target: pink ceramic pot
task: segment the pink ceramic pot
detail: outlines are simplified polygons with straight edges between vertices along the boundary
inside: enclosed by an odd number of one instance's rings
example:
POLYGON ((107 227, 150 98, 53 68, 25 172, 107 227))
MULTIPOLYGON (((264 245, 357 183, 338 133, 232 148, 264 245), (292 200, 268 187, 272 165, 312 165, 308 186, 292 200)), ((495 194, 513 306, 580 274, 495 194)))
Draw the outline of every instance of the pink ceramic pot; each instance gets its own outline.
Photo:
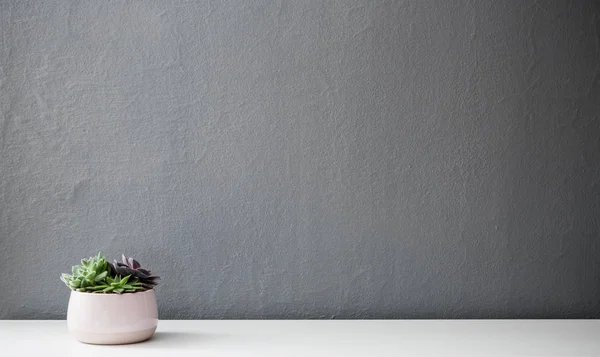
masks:
POLYGON ((153 289, 142 292, 120 294, 105 294, 87 293, 72 291, 70 297, 67 316, 67 322, 68 328, 78 341, 93 344, 123 344, 139 342, 149 339, 155 331, 158 323, 158 315, 156 299, 153 289))

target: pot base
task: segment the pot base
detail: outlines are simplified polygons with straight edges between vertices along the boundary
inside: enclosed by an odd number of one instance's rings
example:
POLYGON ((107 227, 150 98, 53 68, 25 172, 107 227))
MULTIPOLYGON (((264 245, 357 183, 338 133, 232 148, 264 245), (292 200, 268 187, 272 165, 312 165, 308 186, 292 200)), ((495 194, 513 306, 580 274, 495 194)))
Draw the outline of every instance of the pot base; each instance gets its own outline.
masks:
POLYGON ((147 340, 154 334, 156 327, 153 328, 139 331, 123 333, 97 333, 75 330, 71 332, 78 341, 89 344, 104 345, 113 345, 128 344, 140 342, 147 340))

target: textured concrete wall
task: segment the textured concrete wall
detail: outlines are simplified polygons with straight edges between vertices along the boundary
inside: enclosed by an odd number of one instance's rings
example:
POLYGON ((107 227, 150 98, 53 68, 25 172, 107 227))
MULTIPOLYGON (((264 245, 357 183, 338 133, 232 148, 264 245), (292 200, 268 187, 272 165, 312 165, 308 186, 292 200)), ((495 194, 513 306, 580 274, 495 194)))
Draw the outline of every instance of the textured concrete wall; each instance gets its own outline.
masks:
POLYGON ((162 318, 600 317, 600 277, 598 241, 600 222, 600 11, 596 1, 544 1, 214 1, 42 1, 0 0, 0 318, 65 318, 68 290, 57 278, 81 258, 101 250, 107 255, 132 254, 164 278, 157 290, 162 318))

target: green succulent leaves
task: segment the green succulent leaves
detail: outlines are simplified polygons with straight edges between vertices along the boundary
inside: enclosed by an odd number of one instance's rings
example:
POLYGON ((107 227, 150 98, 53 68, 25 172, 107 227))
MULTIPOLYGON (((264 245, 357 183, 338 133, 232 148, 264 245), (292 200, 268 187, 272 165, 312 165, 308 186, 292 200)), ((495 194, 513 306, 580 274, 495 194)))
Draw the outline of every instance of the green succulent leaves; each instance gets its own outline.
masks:
POLYGON ((60 278, 70 289, 81 292, 106 293, 129 293, 147 290, 147 286, 145 287, 137 278, 133 278, 129 275, 124 277, 117 274, 106 259, 101 252, 96 256, 81 260, 81 265, 72 266, 72 274, 62 274, 60 278))
POLYGON ((114 292, 115 293, 133 292, 146 290, 141 283, 136 281, 127 283, 130 277, 131 276, 127 276, 122 279, 118 277, 114 279, 107 276, 104 284, 94 286, 86 289, 91 289, 92 292, 110 293, 114 292))
POLYGON ((99 252, 98 256, 81 260, 81 265, 72 266, 72 275, 66 274, 62 274, 61 279, 71 289, 84 292, 99 284, 103 283, 108 274, 109 265, 107 260, 99 252))

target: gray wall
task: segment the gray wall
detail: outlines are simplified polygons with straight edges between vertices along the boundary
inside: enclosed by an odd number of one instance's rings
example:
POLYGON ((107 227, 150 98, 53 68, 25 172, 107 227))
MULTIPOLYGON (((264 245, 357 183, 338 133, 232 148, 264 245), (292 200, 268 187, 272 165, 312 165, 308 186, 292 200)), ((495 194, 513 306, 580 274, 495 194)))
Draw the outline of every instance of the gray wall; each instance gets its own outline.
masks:
POLYGON ((0 251, 0 318, 65 318, 69 290, 57 278, 80 259, 101 250, 109 257, 131 254, 164 278, 157 290, 161 318, 356 318, 600 317, 600 277, 598 240, 600 224, 600 10, 594 1, 269 1, 201 2, 167 1, 4 1, 0 1, 0 251))

